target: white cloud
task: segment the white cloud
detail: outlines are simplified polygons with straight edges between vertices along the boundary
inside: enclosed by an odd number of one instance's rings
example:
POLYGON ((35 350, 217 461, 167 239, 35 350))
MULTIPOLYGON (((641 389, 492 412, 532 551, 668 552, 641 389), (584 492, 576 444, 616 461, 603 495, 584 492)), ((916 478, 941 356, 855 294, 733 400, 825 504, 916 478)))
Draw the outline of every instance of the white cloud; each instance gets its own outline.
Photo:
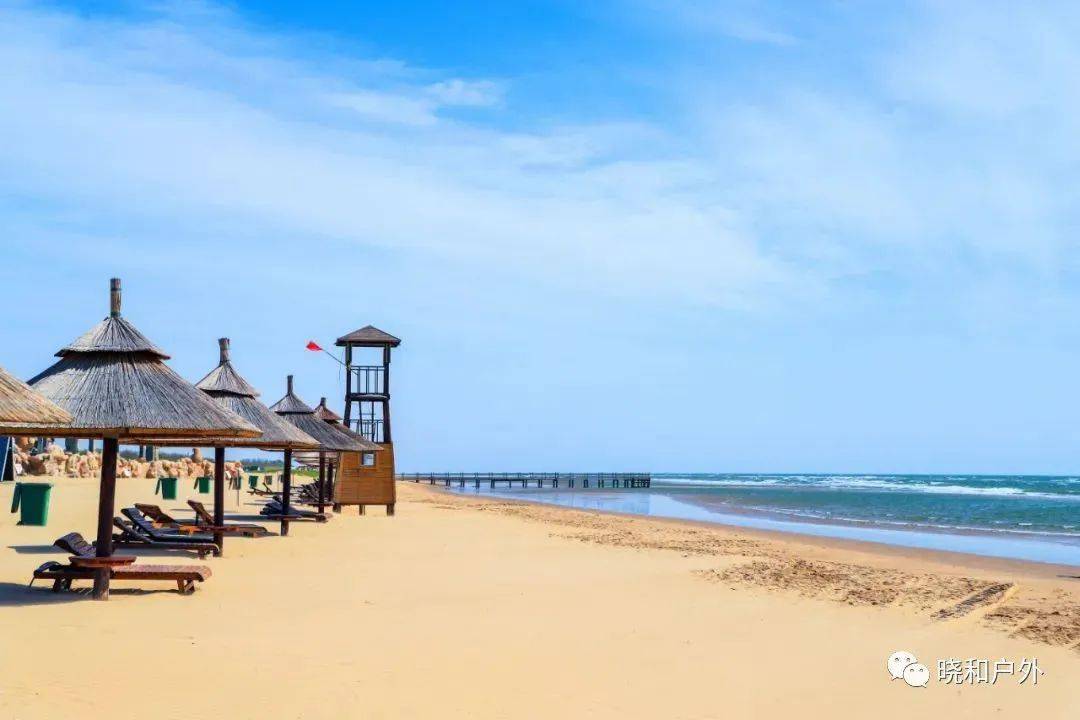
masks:
POLYGON ((1080 67, 1080 13, 1075 6, 980 3, 926 3, 887 31, 874 29, 886 42, 866 48, 830 45, 816 61, 831 73, 785 77, 783 64, 770 72, 753 95, 739 98, 702 89, 696 113, 708 154, 731 171, 728 202, 753 223, 756 234, 769 238, 769 249, 802 269, 813 268, 828 278, 885 273, 909 285, 933 285, 956 296, 935 298, 941 311, 965 304, 964 292, 991 298, 997 286, 1004 307, 1030 291, 1034 308, 1041 288, 1067 282, 1077 266, 1078 213, 1075 198, 1080 156, 1080 95, 1071 79, 1080 67), (1013 283, 1024 291, 1004 290, 1002 283, 1013 283))
POLYGON ((369 120, 381 122, 409 125, 434 125, 437 121, 435 106, 427 100, 402 96, 384 92, 364 91, 355 91, 347 93, 335 93, 327 96, 327 102, 334 106, 348 109, 369 120))
MULTIPOLYGON (((1080 95, 1070 81, 1080 62, 1080 16, 1064 4, 1047 12, 1027 6, 928 4, 873 47, 796 45, 790 52, 832 53, 822 71, 789 76, 784 65, 760 67, 752 90, 714 82, 711 69, 680 69, 665 123, 632 117, 547 125, 511 122, 506 91, 514 80, 447 76, 393 59, 319 52, 301 38, 269 35, 246 28, 226 11, 111 22, 21 6, 0 10, 0 63, 10 71, 0 74, 0 194, 48 204, 52 218, 113 230, 135 219, 177 232, 246 232, 414 254, 621 296, 653 296, 739 308, 796 303, 856 276, 956 286, 980 281, 1053 284, 1077 267, 1075 191, 1080 155, 1080 95), (834 69, 858 65, 858 79, 835 77, 834 69), (456 116, 459 108, 483 109, 484 120, 456 116)), ((732 6, 772 27, 783 27, 765 4, 732 6)))
POLYGON ((0 191, 32 197, 109 224, 143 218, 177 233, 196 226, 204 233, 240 225, 253 232, 423 253, 619 295, 659 295, 732 306, 757 303, 755 287, 783 285, 784 263, 763 254, 715 194, 711 171, 689 159, 645 159, 656 152, 639 153, 631 141, 660 131, 631 124, 507 129, 443 118, 439 109, 452 106, 492 107, 501 102, 501 82, 449 78, 432 84, 431 71, 397 66, 380 77, 378 61, 304 57, 290 39, 257 36, 220 14, 193 24, 168 16, 153 20, 90 20, 74 15, 11 7, 0 11, 0 64, 13 70, 0 76, 4 110, 0 115, 0 191))
POLYGON ((489 80, 473 81, 468 81, 458 78, 454 78, 430 85, 427 89, 428 94, 442 105, 449 106, 472 107, 491 107, 499 104, 502 99, 502 88, 498 83, 489 80))
POLYGON ((479 108, 488 108, 498 105, 501 100, 501 87, 493 81, 468 81, 458 78, 454 78, 425 86, 375 90, 356 90, 329 94, 326 99, 330 105, 350 110, 370 121, 416 126, 435 125, 439 120, 439 111, 443 109, 466 107, 479 108))

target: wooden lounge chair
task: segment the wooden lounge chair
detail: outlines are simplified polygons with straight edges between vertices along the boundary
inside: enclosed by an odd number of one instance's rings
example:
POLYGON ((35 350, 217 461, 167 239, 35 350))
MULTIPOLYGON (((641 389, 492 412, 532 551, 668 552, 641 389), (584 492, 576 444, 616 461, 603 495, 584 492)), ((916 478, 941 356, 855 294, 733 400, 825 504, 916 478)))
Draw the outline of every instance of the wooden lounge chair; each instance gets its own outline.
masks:
MULTIPOLYGON (((314 483, 297 486, 292 486, 290 494, 290 503, 294 505, 314 505, 318 504, 317 492, 314 483)), ((257 495, 281 502, 283 498, 282 491, 268 489, 256 492, 257 495)), ((323 504, 330 504, 330 500, 326 499, 323 504)))
POLYGON ((211 541, 210 531, 191 524, 179 524, 168 527, 157 527, 153 521, 143 513, 135 506, 121 509, 121 513, 134 525, 145 533, 149 534, 159 539, 170 540, 189 540, 197 542, 207 542, 211 541))
POLYGON ((73 556, 84 557, 93 557, 96 553, 96 548, 89 542, 78 532, 72 532, 57 539, 53 545, 73 556))
POLYGON ((270 520, 279 520, 286 519, 290 521, 302 521, 327 522, 330 517, 324 513, 319 513, 311 511, 303 510, 290 506, 290 512, 287 517, 284 513, 284 507, 279 499, 273 498, 261 509, 260 514, 270 520))
MULTIPOLYGON (((92 557, 96 554, 95 544, 89 543, 80 533, 74 532, 58 538, 53 545, 67 552, 72 556, 85 557, 92 557)), ((114 547, 134 548, 145 547, 161 547, 154 541, 135 540, 114 535, 114 547)), ((190 546, 169 547, 168 549, 189 550, 197 552, 200 558, 212 553, 214 548, 204 543, 190 546)), ((117 517, 113 523, 124 533, 139 533, 138 529, 117 517)))
POLYGON ((259 496, 272 496, 280 494, 279 491, 275 491, 264 479, 262 488, 252 488, 247 492, 259 496))
POLYGON ((128 520, 118 517, 114 518, 114 525, 120 532, 112 537, 115 547, 151 547, 169 550, 195 551, 201 558, 209 554, 220 555, 221 549, 214 541, 212 535, 183 535, 161 531, 135 512, 131 512, 128 516, 128 520))
POLYGON ((184 534, 197 533, 214 533, 221 532, 222 534, 249 537, 261 537, 267 535, 268 531, 262 525, 248 524, 226 524, 218 527, 213 524, 213 518, 200 501, 189 500, 188 503, 196 513, 196 518, 192 520, 177 520, 163 511, 159 506, 150 504, 136 503, 134 507, 147 518, 155 528, 184 534))
MULTIPOLYGON (((319 503, 317 483, 305 485, 300 488, 299 498, 301 502, 311 505, 318 505, 319 503)), ((322 505, 330 504, 329 498, 324 494, 322 505)))
MULTIPOLYGON (((195 582, 203 582, 212 575, 210 568, 203 566, 131 564, 111 567, 109 571, 113 580, 171 580, 176 582, 179 594, 189 594, 194 592, 195 582)), ((56 561, 49 561, 38 567, 34 572, 30 584, 39 579, 53 581, 52 592, 58 592, 71 589, 72 581, 82 579, 93 581, 95 572, 93 568, 65 565, 56 561)), ((54 545, 78 558, 92 558, 95 554, 94 547, 77 532, 72 532, 58 539, 54 545)))
POLYGON ((134 507, 150 520, 155 527, 162 528, 174 528, 184 524, 194 524, 191 522, 187 522, 175 519, 169 515, 157 505, 139 503, 135 503, 134 507))
POLYGON ((211 532, 221 532, 225 534, 249 537, 261 537, 270 533, 264 526, 256 524, 229 523, 219 526, 213 524, 214 518, 202 502, 188 499, 187 503, 195 513, 197 526, 211 532))

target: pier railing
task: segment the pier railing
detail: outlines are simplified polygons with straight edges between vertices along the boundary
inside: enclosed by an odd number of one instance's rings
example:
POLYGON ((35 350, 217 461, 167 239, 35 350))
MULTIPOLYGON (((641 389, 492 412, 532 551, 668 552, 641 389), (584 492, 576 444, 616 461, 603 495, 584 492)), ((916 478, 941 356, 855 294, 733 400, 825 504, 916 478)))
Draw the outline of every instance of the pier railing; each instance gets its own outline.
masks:
POLYGON ((397 480, 401 481, 462 488, 471 487, 478 489, 485 486, 489 489, 495 489, 499 487, 514 488, 581 488, 616 489, 647 488, 651 487, 651 473, 401 473, 396 476, 397 480))

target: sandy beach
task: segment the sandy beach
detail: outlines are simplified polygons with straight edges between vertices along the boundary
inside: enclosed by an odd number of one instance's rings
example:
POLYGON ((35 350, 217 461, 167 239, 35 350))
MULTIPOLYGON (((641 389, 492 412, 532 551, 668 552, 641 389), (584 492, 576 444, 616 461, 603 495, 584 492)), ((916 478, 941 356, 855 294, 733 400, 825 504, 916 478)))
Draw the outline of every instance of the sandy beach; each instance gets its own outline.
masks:
MULTIPOLYGON (((224 557, 206 561, 215 574, 191 596, 179 596, 165 583, 143 585, 154 592, 132 591, 117 583, 110 603, 25 587, 34 566, 63 556, 48 545, 71 529, 93 534, 97 481, 56 477, 49 527, 18 527, 15 514, 1 517, 0 596, 4 640, 0 661, 0 717, 217 718, 440 718, 989 717, 1074 717, 1080 704, 1074 689, 1080 666, 1080 569, 995 560, 579 511, 486 498, 471 498, 401 483, 397 516, 342 514, 323 526, 295 524, 289 538, 229 539, 224 557), (935 677, 938 659, 1037 659, 1043 674, 1035 686, 1004 675, 994 684, 946 686, 935 677), (932 670, 928 688, 913 688, 888 676, 885 661, 894 650, 909 650, 932 670)), ((119 480, 117 506, 152 500, 153 480, 119 480)), ((249 495, 229 492, 228 510, 234 520, 258 512, 249 495)), ((182 499, 195 496, 189 485, 165 509, 188 518, 182 499)), ((0 503, 10 503, 12 485, 0 485, 0 503)))

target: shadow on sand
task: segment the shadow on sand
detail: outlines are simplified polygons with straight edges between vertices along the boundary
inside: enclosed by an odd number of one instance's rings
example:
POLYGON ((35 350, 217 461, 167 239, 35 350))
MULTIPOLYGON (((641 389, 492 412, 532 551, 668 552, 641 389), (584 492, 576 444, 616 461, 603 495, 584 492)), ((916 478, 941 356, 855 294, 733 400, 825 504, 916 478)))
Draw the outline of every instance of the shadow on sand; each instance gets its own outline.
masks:
MULTIPOLYGON (((148 546, 139 548, 119 547, 114 549, 114 555, 129 555, 165 558, 198 557, 198 553, 193 550, 184 550, 148 546)), ((17 554, 32 555, 57 555, 66 558, 68 554, 53 545, 10 545, 9 549, 14 550, 17 554)))
POLYGON ((63 604, 89 597, 89 589, 85 594, 81 592, 55 593, 51 591, 51 583, 46 581, 43 585, 40 580, 34 587, 28 587, 28 584, 0 582, 0 607, 63 604))
POLYGON ((60 554, 64 553, 60 549, 50 543, 49 545, 11 545, 7 547, 19 554, 31 555, 60 554))
MULTIPOLYGON (((51 591, 51 582, 39 582, 32 587, 25 584, 0 582, 0 607, 64 604, 79 601, 92 602, 90 581, 85 581, 70 591, 56 593, 51 591)), ((112 587, 109 595, 116 596, 166 594, 179 595, 175 588, 145 589, 135 588, 118 588, 112 587)))

